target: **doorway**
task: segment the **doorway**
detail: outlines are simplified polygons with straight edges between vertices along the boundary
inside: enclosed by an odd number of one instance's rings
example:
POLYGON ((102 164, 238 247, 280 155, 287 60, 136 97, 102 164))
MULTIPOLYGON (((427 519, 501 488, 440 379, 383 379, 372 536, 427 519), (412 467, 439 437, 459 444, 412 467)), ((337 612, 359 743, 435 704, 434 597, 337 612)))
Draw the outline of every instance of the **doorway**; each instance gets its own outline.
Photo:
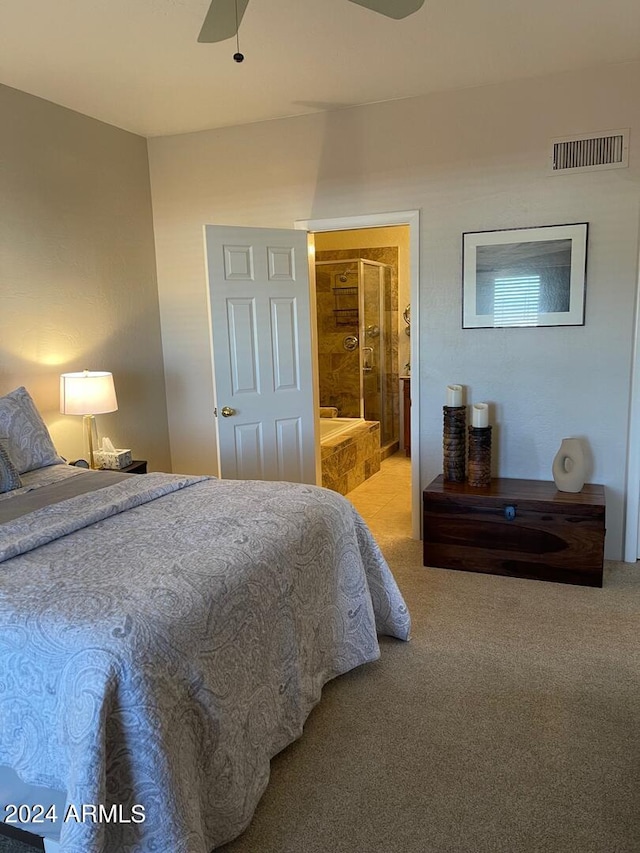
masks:
MULTIPOLYGON (((398 245, 397 238, 390 239, 390 234, 395 226, 404 226, 404 261, 407 273, 398 276, 398 290, 393 312, 397 330, 398 350, 393 356, 395 363, 395 381, 393 394, 398 415, 397 419, 399 440, 402 421, 400 414, 400 389, 397 376, 411 374, 411 384, 414 389, 419 388, 418 335, 418 269, 419 211, 404 211, 399 212, 332 219, 299 221, 295 223, 295 227, 310 232, 310 244, 315 246, 315 258, 319 260, 323 258, 322 252, 331 251, 342 252, 343 258, 353 257, 353 250, 367 249, 370 255, 372 250, 398 245), (410 336, 403 330, 410 328, 403 318, 408 312, 414 319, 410 336), (335 241, 341 248, 327 249, 328 241, 335 241)), ((419 408, 416 397, 410 411, 410 432, 414 437, 411 452, 411 485, 412 529, 414 538, 419 539, 421 535, 419 457, 419 408)), ((385 266, 383 258, 379 256, 367 258, 385 266)))
POLYGON ((406 328, 402 320, 405 303, 409 300, 408 230, 405 225, 388 228, 348 230, 315 234, 315 270, 318 364, 320 406, 336 408, 339 417, 359 418, 380 423, 380 446, 383 460, 404 444, 401 426, 402 413, 400 405, 401 391, 399 384, 400 364, 406 367, 410 359, 409 340, 400 327, 406 328))

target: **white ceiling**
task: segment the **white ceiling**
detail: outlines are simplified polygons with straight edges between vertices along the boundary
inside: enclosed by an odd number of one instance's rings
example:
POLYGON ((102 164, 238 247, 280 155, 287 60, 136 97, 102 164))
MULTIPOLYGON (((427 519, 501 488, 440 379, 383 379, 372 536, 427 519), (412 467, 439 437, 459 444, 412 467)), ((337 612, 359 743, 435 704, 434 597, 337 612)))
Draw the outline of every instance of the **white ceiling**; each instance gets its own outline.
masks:
POLYGON ((235 39, 215 44, 199 44, 196 40, 210 0, 0 0, 0 82, 145 136, 174 134, 344 107, 599 65, 640 59, 640 0, 427 0, 420 11, 402 21, 394 21, 345 0, 250 0, 240 31, 240 48, 246 57, 244 64, 234 63, 235 39))

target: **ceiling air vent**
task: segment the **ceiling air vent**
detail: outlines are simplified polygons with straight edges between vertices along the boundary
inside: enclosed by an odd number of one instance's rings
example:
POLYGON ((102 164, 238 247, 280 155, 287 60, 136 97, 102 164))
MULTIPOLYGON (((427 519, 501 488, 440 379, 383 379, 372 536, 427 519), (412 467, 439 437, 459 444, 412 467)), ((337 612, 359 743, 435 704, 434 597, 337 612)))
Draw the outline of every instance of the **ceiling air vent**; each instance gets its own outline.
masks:
POLYGON ((590 171, 628 167, 629 129, 552 139, 551 166, 552 173, 557 174, 580 171, 590 171))

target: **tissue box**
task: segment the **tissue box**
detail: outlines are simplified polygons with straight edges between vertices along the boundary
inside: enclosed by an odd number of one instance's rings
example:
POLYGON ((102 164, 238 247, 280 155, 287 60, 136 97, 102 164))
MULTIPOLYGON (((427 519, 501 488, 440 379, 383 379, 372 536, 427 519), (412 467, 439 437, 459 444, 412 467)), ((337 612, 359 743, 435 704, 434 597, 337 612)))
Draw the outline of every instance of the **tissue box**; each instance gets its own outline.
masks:
POLYGON ((99 468, 116 470, 121 469, 131 464, 132 460, 132 454, 130 449, 116 449, 112 451, 99 450, 94 452, 95 465, 99 468))

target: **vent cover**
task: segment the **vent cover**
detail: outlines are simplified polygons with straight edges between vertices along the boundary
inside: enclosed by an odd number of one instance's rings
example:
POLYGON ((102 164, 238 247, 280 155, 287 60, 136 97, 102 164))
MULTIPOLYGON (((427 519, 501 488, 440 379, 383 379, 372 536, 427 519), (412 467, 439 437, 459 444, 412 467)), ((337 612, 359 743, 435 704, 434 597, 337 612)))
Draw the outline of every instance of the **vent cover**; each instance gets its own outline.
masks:
POLYGON ((553 174, 581 171, 590 171, 628 167, 629 129, 552 139, 551 164, 551 170, 553 174))

